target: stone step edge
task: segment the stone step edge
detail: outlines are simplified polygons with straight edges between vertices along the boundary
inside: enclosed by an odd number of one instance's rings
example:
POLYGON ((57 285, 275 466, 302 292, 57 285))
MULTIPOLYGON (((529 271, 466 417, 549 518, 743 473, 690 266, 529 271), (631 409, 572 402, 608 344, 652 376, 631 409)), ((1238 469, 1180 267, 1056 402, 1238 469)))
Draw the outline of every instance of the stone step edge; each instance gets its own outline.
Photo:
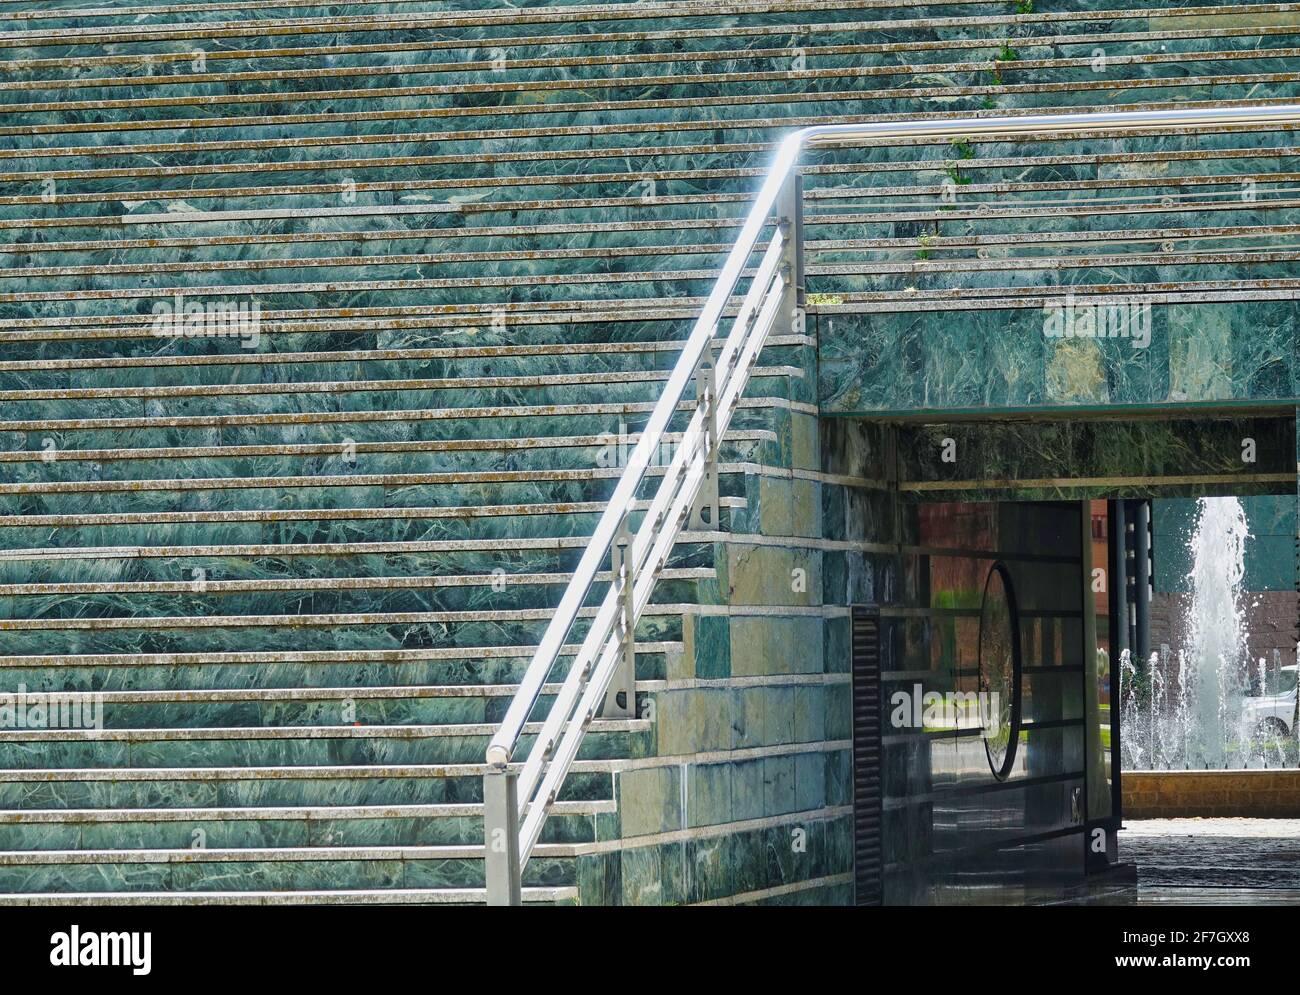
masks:
MULTIPOLYGON (((450 888, 446 889, 376 889, 315 891, 116 893, 112 892, 74 892, 55 894, 0 894, 0 906, 97 906, 274 905, 324 904, 330 905, 435 904, 485 904, 485 888, 450 888)), ((551 903, 577 901, 578 890, 574 887, 524 887, 521 892, 526 903, 551 903)))
MULTIPOLYGON (((73 704, 101 701, 105 704, 201 703, 301 701, 392 700, 497 697, 513 697, 519 689, 519 684, 453 684, 449 685, 402 685, 335 687, 143 690, 138 691, 30 690, 24 692, 29 700, 36 698, 73 704)), ((637 689, 641 691, 664 690, 668 682, 660 680, 637 680, 637 689)), ((541 695, 558 695, 562 684, 548 683, 542 687, 541 695)), ((0 692, 0 701, 17 693, 3 688, 0 692)))
MULTIPOLYGON (((199 807, 169 808, 0 810, 0 825, 134 823, 258 821, 327 821, 422 818, 477 818, 483 815, 483 803, 448 803, 340 806, 284 806, 203 808, 199 807)), ((612 799, 558 801, 550 807, 550 816, 591 816, 616 812, 616 804, 612 799)))
MULTIPOLYGON (((0 867, 120 864, 254 863, 259 862, 293 863, 297 862, 482 860, 485 847, 480 843, 424 846, 350 846, 215 848, 55 850, 0 851, 0 867)), ((556 844, 540 843, 533 848, 532 856, 538 858, 574 858, 589 849, 591 844, 556 844)))
MULTIPOLYGON (((372 738, 417 740, 444 737, 490 737, 498 730, 499 723, 430 724, 346 725, 164 728, 124 729, 0 729, 0 743, 41 742, 178 742, 224 740, 290 740, 368 739, 372 738)), ((647 719, 596 719, 588 729, 592 732, 619 733, 642 733, 651 731, 655 724, 647 719)), ((528 723, 522 732, 526 736, 539 734, 542 723, 528 723)))

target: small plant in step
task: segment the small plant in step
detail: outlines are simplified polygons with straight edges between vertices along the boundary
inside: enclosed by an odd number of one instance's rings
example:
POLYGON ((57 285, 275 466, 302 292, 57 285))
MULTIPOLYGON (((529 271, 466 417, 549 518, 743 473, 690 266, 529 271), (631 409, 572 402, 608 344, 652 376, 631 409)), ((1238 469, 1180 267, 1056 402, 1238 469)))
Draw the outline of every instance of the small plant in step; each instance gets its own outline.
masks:
POLYGON ((962 174, 959 167, 954 164, 945 168, 944 172, 947 177, 953 184, 958 186, 967 185, 972 182, 971 178, 962 174))

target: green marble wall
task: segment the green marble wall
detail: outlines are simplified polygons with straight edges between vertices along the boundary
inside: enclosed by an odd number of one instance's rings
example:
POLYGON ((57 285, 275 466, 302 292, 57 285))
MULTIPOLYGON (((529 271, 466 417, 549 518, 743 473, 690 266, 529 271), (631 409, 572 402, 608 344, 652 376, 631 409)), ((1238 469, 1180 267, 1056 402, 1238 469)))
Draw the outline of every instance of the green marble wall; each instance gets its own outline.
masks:
POLYGON ((715 544, 716 584, 706 585, 699 612, 683 617, 683 652, 668 661, 666 688, 650 695, 641 713, 654 719, 657 762, 616 775, 618 850, 584 858, 579 877, 583 904, 693 904, 703 902, 846 902, 852 855, 847 656, 835 635, 844 623, 842 599, 829 599, 824 589, 822 503, 814 416, 796 413, 786 419, 769 464, 792 470, 790 479, 750 476, 746 481, 746 508, 731 515, 733 537, 715 544))
POLYGON ((883 415, 941 413, 1069 412, 1212 411, 1247 405, 1289 405, 1300 393, 1298 301, 1273 301, 1152 306, 1149 346, 1135 349, 1131 339, 1051 338, 1043 334, 1046 315, 1042 308, 851 314, 840 308, 823 308, 818 320, 823 333, 820 360, 821 403, 826 414, 883 415))

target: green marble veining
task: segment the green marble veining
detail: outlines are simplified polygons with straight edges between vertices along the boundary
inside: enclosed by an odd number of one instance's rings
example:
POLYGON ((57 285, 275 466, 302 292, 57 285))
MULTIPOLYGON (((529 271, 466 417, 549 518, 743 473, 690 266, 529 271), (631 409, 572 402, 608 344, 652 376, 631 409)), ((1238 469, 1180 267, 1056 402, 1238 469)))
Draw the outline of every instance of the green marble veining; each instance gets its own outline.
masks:
MULTIPOLYGON (((74 0, 22 1, 0 12, 0 687, 48 690, 248 692, 247 699, 110 702, 110 730, 170 730, 164 738, 0 740, 0 808, 21 809, 399 805, 480 801, 481 779, 457 767, 481 761, 484 735, 406 735, 412 726, 495 722, 504 695, 405 696, 400 689, 516 682, 562 586, 536 577, 502 587, 489 577, 571 571, 615 478, 590 437, 640 428, 779 137, 794 125, 871 116, 1296 98, 1300 87, 1287 57, 1300 27, 1228 13, 1158 18, 1108 1, 1053 4, 1054 20, 957 3, 898 8, 879 0, 816 9, 664 10, 654 5, 510 4, 465 0, 276 8, 307 23, 270 31, 261 12, 157 4, 131 17, 74 0), (182 295, 259 305, 257 338, 153 335, 155 310, 182 295), (192 730, 327 729, 319 738, 186 738, 192 730), (395 688, 344 713, 327 690, 395 688), (376 778, 334 767, 412 767, 376 778), (302 689, 292 701, 257 696, 269 689, 302 689)), ((918 567, 881 554, 818 548, 818 540, 889 543, 911 526, 884 480, 949 480, 925 449, 930 431, 832 427, 824 415, 974 412, 1251 404, 1291 411, 1299 393, 1290 240, 1300 219, 1277 179, 1300 161, 1289 134, 1248 132, 1049 143, 965 142, 818 152, 807 160, 808 286, 816 345, 789 340, 767 349, 725 450, 723 527, 741 540, 681 543, 666 566, 695 574, 662 582, 637 638, 683 645, 640 655, 639 677, 683 682, 640 697, 657 715, 649 731, 591 733, 582 757, 682 757, 652 774, 575 773, 561 798, 620 801, 619 811, 550 819, 546 841, 620 840, 621 852, 530 862, 526 884, 575 884, 584 904, 680 904, 749 895, 755 903, 849 902, 853 835, 835 809, 852 803, 849 736, 847 603, 907 604, 918 567), (1149 343, 1045 338, 1040 297, 1154 286, 1149 343), (826 469, 871 481, 855 487, 794 472, 826 469), (1192 280, 1233 284, 1199 296, 1179 291, 1192 280), (639 835, 684 831, 685 841, 636 843, 639 835), (764 830, 732 826, 749 819, 786 820, 764 830)), ((476 860, 197 860, 172 863, 0 864, 0 891, 471 887, 482 879, 476 860)), ((0 850, 184 848, 197 827, 215 848, 474 843, 473 816, 222 820, 195 815, 188 821, 0 824, 0 850)), ((969 476, 1048 474, 1065 459, 1100 471, 1132 471, 1133 436, 1105 430, 999 428, 969 476)), ((1153 472, 1234 472, 1214 427, 1138 448, 1153 472)), ((1270 411, 1259 414, 1262 472, 1294 472, 1292 439, 1270 411)), ((900 625, 902 652, 919 656, 925 644, 913 624, 900 625)), ((987 436, 946 425, 978 450, 987 436)))

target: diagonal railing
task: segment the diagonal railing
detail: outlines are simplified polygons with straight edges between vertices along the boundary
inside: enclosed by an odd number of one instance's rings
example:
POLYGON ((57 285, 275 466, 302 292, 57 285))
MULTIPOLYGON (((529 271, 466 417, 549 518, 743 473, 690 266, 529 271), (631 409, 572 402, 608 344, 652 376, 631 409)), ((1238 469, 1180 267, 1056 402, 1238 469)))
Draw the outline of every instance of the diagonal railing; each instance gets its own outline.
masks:
POLYGON ((953 116, 811 127, 792 133, 782 141, 754 203, 632 453, 499 728, 487 747, 484 784, 487 893, 489 904, 521 904, 521 874, 591 722, 599 715, 635 716, 634 630, 676 539, 688 519, 718 527, 717 451, 772 327, 803 332, 803 268, 802 193, 797 163, 807 146, 885 139, 1074 136, 1090 132, 1166 131, 1218 125, 1300 124, 1300 104, 993 117, 953 116), (607 560, 614 562, 614 578, 583 638, 522 768, 510 766, 528 718, 557 662, 597 575, 607 560), (636 531, 630 523, 638 493, 674 415, 695 383, 695 405, 690 421, 636 531), (749 282, 725 338, 718 342, 728 307, 746 276, 749 282), (772 218, 776 225, 755 269, 747 269, 772 218))

